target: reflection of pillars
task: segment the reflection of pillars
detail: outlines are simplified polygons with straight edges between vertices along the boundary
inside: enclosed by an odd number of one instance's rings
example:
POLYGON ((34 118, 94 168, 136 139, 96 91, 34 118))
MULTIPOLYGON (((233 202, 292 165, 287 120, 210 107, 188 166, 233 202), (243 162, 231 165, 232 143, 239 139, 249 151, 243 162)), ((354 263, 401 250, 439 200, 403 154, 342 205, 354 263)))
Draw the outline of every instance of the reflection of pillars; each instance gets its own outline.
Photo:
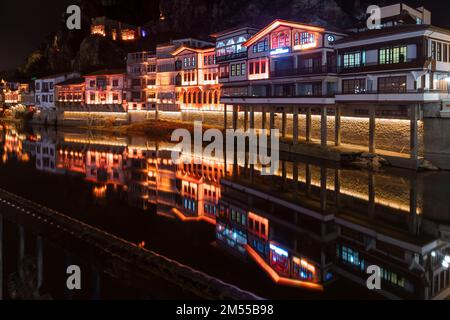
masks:
POLYGON ((335 146, 340 146, 341 144, 341 107, 340 105, 336 105, 335 114, 335 146))
POLYGON ((321 186, 320 196, 321 210, 324 211, 326 210, 327 204, 327 168, 325 167, 321 167, 321 181, 320 188, 321 186))
POLYGON ((286 138, 287 128, 287 114, 285 110, 283 110, 282 115, 282 137, 285 138, 286 138))
POLYGON ((328 147, 327 146, 327 108, 326 106, 322 106, 321 113, 321 144, 322 148, 328 147))
POLYGON ((375 153, 376 151, 375 137, 376 125, 376 106, 373 106, 369 107, 369 153, 375 153))
POLYGON ((410 180, 410 232, 414 234, 418 234, 418 227, 417 206, 417 180, 415 176, 413 176, 410 180))
POLYGON ((298 164, 297 162, 293 162, 293 176, 294 190, 297 191, 298 187, 299 172, 298 168, 298 164))
POLYGON ((250 129, 254 129, 255 127, 255 107, 253 106, 251 107, 250 116, 250 129))
POLYGON ((311 107, 307 107, 306 120, 306 140, 307 142, 311 142, 312 132, 312 112, 311 107))
POLYGON ((286 184, 287 178, 287 168, 286 161, 282 161, 282 174, 283 188, 286 184))
POLYGON ((228 121, 227 117, 228 119, 227 114, 227 105, 225 105, 224 108, 224 129, 226 130, 228 127, 228 123, 227 119, 228 121))
POLYGON ((18 267, 19 273, 22 279, 23 279, 23 262, 25 254, 25 234, 24 227, 22 226, 18 226, 19 240, 18 251, 19 249, 18 260, 18 267))
POLYGON ((305 175, 306 193, 309 197, 310 196, 311 190, 311 166, 310 164, 306 164, 305 171, 305 175))
POLYGON ((275 114, 274 110, 271 110, 270 113, 269 133, 271 136, 272 132, 272 131, 275 127, 275 114))
POLYGON ((298 144, 299 136, 299 124, 298 126, 299 118, 299 111, 297 107, 294 107, 293 114, 293 145, 297 145, 298 144))
POLYGON ((369 203, 369 216, 370 218, 374 218, 375 216, 375 196, 376 198, 375 189, 375 179, 374 175, 372 171, 370 171, 368 175, 368 183, 369 203))
POLYGON ((4 216, 0 215, 0 301, 4 300, 3 299, 3 217, 4 216))
POLYGON ((338 169, 335 169, 335 198, 336 206, 337 210, 339 210, 340 202, 340 182, 341 176, 340 169, 336 168, 338 169))
POLYGON ((100 300, 101 298, 100 279, 101 279, 99 271, 95 268, 92 273, 92 300, 100 300))
POLYGON ((247 131, 248 129, 249 116, 248 107, 245 107, 244 112, 244 131, 247 131))
POLYGON ((254 164, 250 164, 250 180, 253 185, 254 179, 254 173, 255 167, 254 169, 254 164))
POLYGON ((418 105, 411 105, 410 116, 410 123, 411 121, 410 128, 410 153, 411 159, 416 160, 417 160, 418 154, 418 105))
POLYGON ((237 129, 238 117, 238 106, 234 105, 233 106, 233 121, 232 126, 233 124, 233 130, 236 130, 237 129))
POLYGON ((37 236, 36 241, 36 245, 37 275, 37 287, 39 290, 42 286, 43 282, 43 241, 41 236, 37 236))
POLYGON ((266 121, 266 116, 265 107, 262 107, 262 122, 261 129, 264 129, 262 130, 266 129, 266 125, 267 127, 266 123, 267 119, 266 121))

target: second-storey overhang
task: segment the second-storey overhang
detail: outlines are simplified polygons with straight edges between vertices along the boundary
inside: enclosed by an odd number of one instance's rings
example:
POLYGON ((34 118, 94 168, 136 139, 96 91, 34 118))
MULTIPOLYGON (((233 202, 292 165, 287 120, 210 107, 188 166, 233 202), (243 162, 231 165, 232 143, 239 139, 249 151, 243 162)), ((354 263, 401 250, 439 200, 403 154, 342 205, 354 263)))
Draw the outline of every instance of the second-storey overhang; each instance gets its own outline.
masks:
POLYGON ((224 104, 235 104, 248 105, 252 104, 259 105, 335 105, 335 97, 305 97, 307 96, 299 97, 251 97, 221 97, 221 102, 224 104))
POLYGON ((350 47, 362 47, 379 43, 386 43, 398 41, 404 41, 404 39, 417 38, 438 38, 444 41, 450 41, 450 30, 428 25, 409 25, 407 26, 399 26, 383 29, 366 31, 359 34, 355 34, 336 41, 334 45, 335 49, 346 49, 350 47))
POLYGON ((352 94, 336 94, 335 99, 336 103, 358 103, 365 102, 388 103, 436 103, 441 101, 445 98, 450 96, 448 93, 434 92, 411 92, 409 93, 374 93, 352 94))

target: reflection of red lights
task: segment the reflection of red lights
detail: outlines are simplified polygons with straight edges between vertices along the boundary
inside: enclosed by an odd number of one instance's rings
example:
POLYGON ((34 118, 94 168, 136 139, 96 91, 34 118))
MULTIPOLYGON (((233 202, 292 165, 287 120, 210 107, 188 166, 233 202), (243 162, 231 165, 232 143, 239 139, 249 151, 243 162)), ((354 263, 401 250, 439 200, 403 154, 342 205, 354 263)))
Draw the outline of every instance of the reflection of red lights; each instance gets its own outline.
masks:
POLYGON ((181 212, 177 209, 173 208, 175 209, 172 209, 173 214, 183 222, 198 222, 203 221, 209 223, 213 225, 216 225, 216 221, 213 219, 206 216, 192 217, 187 217, 181 212))
POLYGON ((255 261, 272 279, 276 283, 282 285, 292 286, 297 287, 303 287, 311 289, 323 291, 323 286, 319 284, 291 279, 279 276, 266 262, 263 258, 262 258, 248 245, 246 245, 246 249, 248 253, 255 261))

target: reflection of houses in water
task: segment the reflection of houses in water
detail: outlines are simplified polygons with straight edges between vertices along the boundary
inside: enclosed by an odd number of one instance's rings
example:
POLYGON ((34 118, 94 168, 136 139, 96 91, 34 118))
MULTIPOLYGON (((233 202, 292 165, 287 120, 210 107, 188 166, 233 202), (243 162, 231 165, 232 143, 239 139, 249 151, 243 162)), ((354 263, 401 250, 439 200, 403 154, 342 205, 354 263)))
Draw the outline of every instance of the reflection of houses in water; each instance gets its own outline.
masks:
POLYGON ((221 193, 220 180, 225 176, 230 173, 231 167, 226 165, 223 159, 218 159, 212 158, 208 159, 194 155, 191 159, 184 160, 183 163, 180 163, 177 171, 177 177, 179 190, 178 215, 184 220, 194 219, 203 220, 210 222, 215 223, 215 219, 218 214, 218 206, 221 193))
MULTIPOLYGON (((449 291, 450 274, 443 261, 449 254, 448 239, 445 235, 447 217, 431 213, 428 176, 405 171, 372 172, 338 167, 303 159, 298 162, 281 162, 279 172, 274 176, 260 176, 258 165, 254 169, 233 167, 218 159, 189 158, 187 163, 174 164, 171 159, 172 145, 119 142, 108 139, 86 140, 65 138, 56 148, 56 169, 79 173, 94 184, 93 194, 98 198, 108 197, 107 185, 120 186, 126 191, 129 205, 147 210, 153 207, 158 215, 178 218, 183 221, 206 221, 215 223, 218 244, 240 256, 252 258, 277 284, 322 289, 339 276, 353 280, 365 286, 367 278, 366 270, 371 264, 381 267, 383 295, 390 297, 431 299, 446 297, 449 291)), ((50 144, 43 140, 36 144, 36 155, 43 157, 42 147, 50 144)), ((444 202, 442 196, 433 191, 432 203, 444 202)))
POLYGON ((23 162, 29 162, 29 154, 26 149, 30 146, 26 143, 25 136, 26 135, 20 134, 15 130, 7 126, 3 126, 5 127, 0 127, 1 133, 1 140, 2 148, 0 151, 1 158, 3 162, 7 161, 11 158, 16 159, 23 162))
POLYGON ((217 227, 217 236, 222 243, 244 254, 248 253, 276 282, 289 285, 306 285, 317 284, 324 285, 337 275, 353 280, 365 286, 368 276, 366 272, 368 266, 375 265, 381 268, 382 294, 391 298, 443 298, 449 295, 449 282, 450 272, 445 261, 449 254, 449 245, 442 233, 444 226, 434 223, 423 215, 415 175, 398 177, 367 172, 317 166, 309 164, 303 165, 283 163, 280 175, 272 177, 260 177, 258 172, 243 170, 234 178, 222 180, 223 193, 217 227), (360 189, 366 189, 368 201, 359 196, 360 189), (389 187, 388 181, 395 187, 391 190, 384 190, 389 187), (399 195, 400 190, 407 190, 407 195, 399 195), (387 201, 389 194, 392 198, 392 205, 387 201))

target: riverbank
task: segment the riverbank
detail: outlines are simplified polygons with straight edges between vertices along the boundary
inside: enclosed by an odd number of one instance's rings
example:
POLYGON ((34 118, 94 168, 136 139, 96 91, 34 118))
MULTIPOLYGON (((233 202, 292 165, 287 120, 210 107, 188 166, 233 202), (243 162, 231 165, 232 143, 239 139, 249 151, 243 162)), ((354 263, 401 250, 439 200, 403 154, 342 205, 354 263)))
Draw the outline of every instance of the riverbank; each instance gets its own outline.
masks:
MULTIPOLYGON (((107 124, 94 126, 80 126, 80 128, 93 131, 109 133, 133 135, 139 135, 162 140, 170 140, 174 130, 179 129, 185 129, 191 132, 194 132, 194 124, 180 121, 150 120, 128 124, 114 125, 107 124)), ((207 125, 203 125, 203 130, 214 129, 221 129, 214 126, 207 125)))

